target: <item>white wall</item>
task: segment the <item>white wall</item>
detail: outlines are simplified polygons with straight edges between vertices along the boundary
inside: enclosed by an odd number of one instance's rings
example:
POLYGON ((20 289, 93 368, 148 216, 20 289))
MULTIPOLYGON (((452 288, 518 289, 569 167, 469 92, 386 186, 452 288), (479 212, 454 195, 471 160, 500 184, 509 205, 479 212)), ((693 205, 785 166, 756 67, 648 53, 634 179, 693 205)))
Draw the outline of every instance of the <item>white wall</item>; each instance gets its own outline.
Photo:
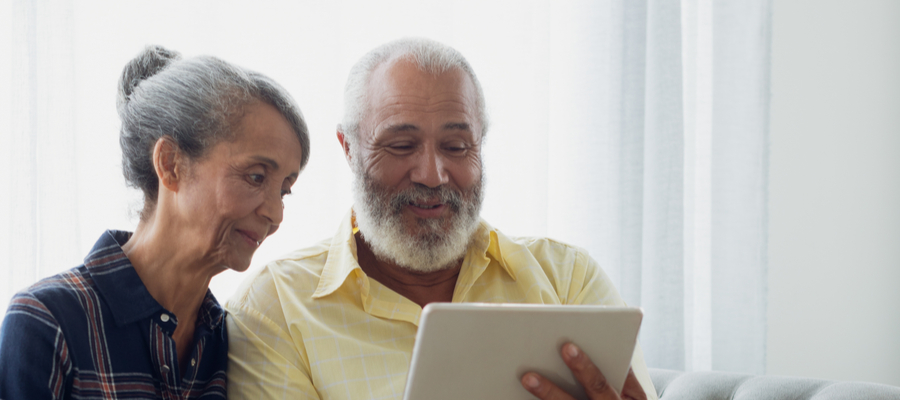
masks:
POLYGON ((900 189, 900 0, 776 0, 774 6, 770 188, 770 240, 767 373, 847 380, 860 380, 900 385, 900 189))

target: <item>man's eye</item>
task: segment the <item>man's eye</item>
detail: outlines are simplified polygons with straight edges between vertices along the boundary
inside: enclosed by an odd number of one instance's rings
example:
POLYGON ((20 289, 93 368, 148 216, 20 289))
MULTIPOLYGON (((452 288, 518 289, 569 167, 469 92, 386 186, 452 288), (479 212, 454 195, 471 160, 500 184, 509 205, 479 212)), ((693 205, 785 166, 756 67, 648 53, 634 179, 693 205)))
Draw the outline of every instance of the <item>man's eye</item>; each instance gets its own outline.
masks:
POLYGON ((404 155, 409 154, 415 151, 415 145, 411 143, 406 143, 405 142, 401 143, 391 144, 385 147, 387 151, 396 155, 404 155))
POLYGON ((444 147, 445 151, 450 152, 448 153, 456 154, 465 152, 468 149, 463 145, 449 145, 444 147))

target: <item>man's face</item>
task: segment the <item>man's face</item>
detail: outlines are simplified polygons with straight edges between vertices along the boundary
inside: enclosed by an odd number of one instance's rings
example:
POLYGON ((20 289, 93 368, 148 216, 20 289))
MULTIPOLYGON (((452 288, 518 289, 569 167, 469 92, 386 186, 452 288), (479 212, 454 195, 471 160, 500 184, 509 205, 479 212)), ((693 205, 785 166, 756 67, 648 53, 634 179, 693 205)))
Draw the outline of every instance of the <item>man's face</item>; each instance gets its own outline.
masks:
POLYGON ((438 75, 420 71, 413 63, 403 60, 379 66, 373 73, 368 88, 368 109, 361 123, 358 141, 349 153, 356 178, 356 208, 360 230, 378 257, 386 257, 400 265, 418 271, 431 271, 448 267, 463 256, 470 237, 477 225, 481 201, 482 168, 481 155, 481 125, 478 118, 475 87, 465 72, 457 69, 438 75))

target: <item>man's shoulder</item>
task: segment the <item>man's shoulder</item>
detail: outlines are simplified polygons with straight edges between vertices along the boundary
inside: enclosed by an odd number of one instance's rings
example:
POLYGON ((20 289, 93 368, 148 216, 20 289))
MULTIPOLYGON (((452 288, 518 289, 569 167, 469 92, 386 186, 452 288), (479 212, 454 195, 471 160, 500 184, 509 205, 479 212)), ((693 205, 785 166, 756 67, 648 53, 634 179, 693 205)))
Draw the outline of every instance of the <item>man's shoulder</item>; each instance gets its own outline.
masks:
POLYGON ((314 290, 317 285, 329 256, 330 244, 330 239, 321 241, 311 246, 295 250, 271 261, 258 270, 251 272, 231 298, 226 302, 226 308, 230 309, 250 303, 254 303, 273 296, 278 292, 278 288, 289 287, 293 290, 302 291, 314 290))
POLYGON ((288 272, 298 269, 308 270, 311 272, 320 272, 326 261, 330 250, 331 238, 324 239, 310 246, 294 250, 275 259, 267 263, 266 267, 279 270, 284 270, 288 272))
POLYGON ((583 248, 563 241, 548 237, 532 236, 521 236, 517 237, 509 237, 512 242, 531 248, 542 248, 547 247, 551 248, 568 249, 575 251, 585 251, 583 248))
POLYGON ((583 248, 563 241, 548 237, 534 236, 506 236, 497 230, 498 236, 501 242, 505 239, 509 243, 527 250, 531 254, 535 256, 545 256, 554 258, 575 256, 580 257, 589 258, 588 252, 583 248))
POLYGON ((530 291, 541 292, 540 296, 526 296, 528 302, 543 302, 547 299, 556 297, 560 304, 618 304, 619 297, 607 276, 597 261, 592 258, 584 248, 551 238, 529 236, 517 237, 505 236, 497 230, 497 235, 488 251, 490 256, 495 259, 511 274, 518 284, 524 284, 530 291))

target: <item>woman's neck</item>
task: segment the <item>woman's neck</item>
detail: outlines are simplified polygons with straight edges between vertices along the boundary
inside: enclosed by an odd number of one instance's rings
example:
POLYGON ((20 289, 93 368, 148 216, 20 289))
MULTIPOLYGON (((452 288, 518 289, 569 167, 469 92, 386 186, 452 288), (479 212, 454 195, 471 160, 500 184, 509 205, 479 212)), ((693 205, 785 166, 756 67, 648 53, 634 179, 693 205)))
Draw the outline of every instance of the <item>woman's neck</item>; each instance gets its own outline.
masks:
POLYGON ((197 312, 206 294, 211 277, 225 269, 201 258, 205 254, 202 250, 192 249, 190 241, 179 237, 177 233, 185 231, 159 220, 154 215, 141 222, 128 242, 122 246, 123 250, 152 297, 165 308, 176 315, 179 321, 192 323, 196 318, 197 312))

